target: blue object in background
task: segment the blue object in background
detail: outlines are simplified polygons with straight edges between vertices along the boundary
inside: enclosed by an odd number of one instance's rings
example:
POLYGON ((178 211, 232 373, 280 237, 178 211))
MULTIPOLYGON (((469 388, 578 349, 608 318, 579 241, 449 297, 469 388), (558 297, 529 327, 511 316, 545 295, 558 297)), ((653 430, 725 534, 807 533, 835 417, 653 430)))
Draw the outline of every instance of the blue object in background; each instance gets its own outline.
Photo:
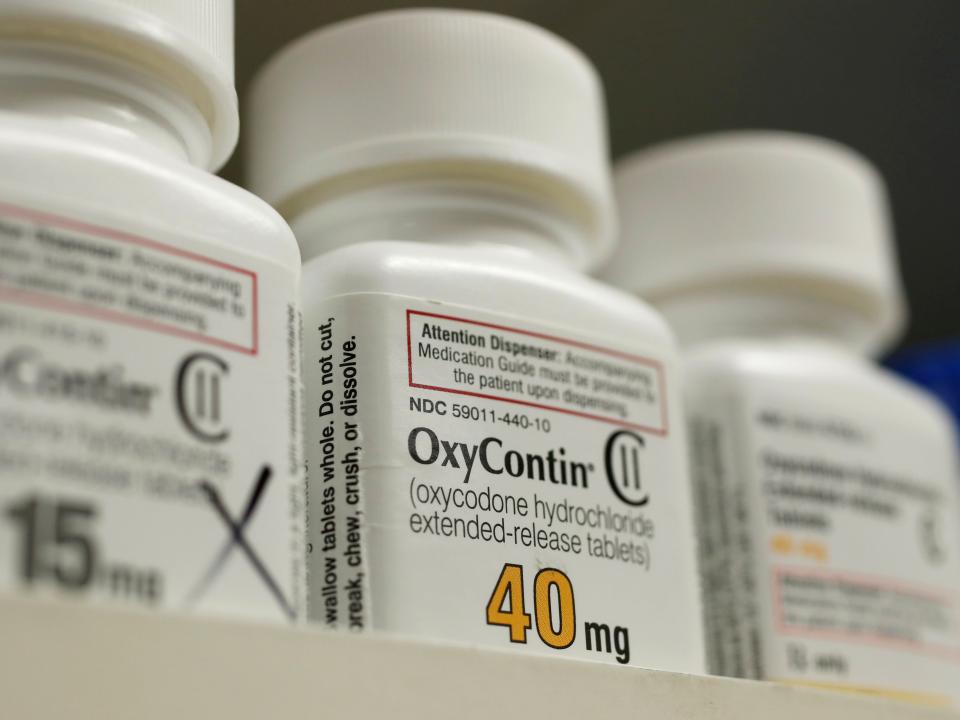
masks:
POLYGON ((923 387, 935 395, 945 404, 952 414, 956 424, 960 428, 960 340, 943 343, 918 346, 901 351, 888 358, 885 364, 892 370, 923 387))

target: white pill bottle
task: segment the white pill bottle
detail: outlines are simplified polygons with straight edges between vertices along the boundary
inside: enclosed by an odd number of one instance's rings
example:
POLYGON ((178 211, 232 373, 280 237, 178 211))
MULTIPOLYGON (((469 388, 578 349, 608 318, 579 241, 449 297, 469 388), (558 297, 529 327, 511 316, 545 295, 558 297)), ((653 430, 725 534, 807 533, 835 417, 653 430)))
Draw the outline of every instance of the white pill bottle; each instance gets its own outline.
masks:
POLYGON ((960 650, 960 572, 955 444, 948 417, 932 399, 868 360, 896 337, 904 315, 883 185, 876 171, 858 155, 835 143, 803 135, 743 132, 673 142, 622 161, 615 176, 623 231, 622 249, 605 271, 606 278, 649 299, 666 315, 684 347, 686 396, 704 578, 709 666, 715 673, 855 691, 934 704, 957 699, 960 650))
POLYGON ((650 308, 579 273, 606 255, 613 241, 613 223, 602 89, 593 69, 577 50, 537 27, 512 19, 477 12, 416 10, 368 16, 325 28, 287 47, 261 74, 253 87, 248 165, 252 188, 281 210, 293 227, 305 257, 305 366, 312 620, 330 627, 392 632, 497 647, 688 671, 703 669, 698 586, 674 343, 664 322, 650 308))
POLYGON ((0 0, 0 592, 31 592, 175 611, 217 613, 284 623, 301 615, 304 605, 302 444, 299 426, 299 254, 292 234, 272 208, 250 194, 210 174, 230 156, 237 138, 238 114, 233 82, 233 6, 231 0, 0 0))

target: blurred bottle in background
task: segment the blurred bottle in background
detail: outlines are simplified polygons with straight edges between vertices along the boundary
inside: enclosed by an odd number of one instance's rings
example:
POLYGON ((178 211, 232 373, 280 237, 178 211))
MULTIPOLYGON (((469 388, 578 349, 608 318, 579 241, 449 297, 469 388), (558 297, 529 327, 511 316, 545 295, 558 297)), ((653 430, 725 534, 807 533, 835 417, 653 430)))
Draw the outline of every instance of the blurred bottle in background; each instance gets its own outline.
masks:
POLYGON ((955 435, 946 413, 933 398, 868 360, 895 340, 903 325, 903 299, 890 236, 886 196, 881 178, 870 164, 849 149, 825 140, 793 134, 742 132, 669 143, 621 161, 615 176, 623 243, 604 273, 611 282, 639 294, 660 309, 677 333, 686 358, 686 398, 700 542, 709 664, 714 673, 854 691, 943 706, 957 701, 956 660, 960 651, 960 558, 955 435))

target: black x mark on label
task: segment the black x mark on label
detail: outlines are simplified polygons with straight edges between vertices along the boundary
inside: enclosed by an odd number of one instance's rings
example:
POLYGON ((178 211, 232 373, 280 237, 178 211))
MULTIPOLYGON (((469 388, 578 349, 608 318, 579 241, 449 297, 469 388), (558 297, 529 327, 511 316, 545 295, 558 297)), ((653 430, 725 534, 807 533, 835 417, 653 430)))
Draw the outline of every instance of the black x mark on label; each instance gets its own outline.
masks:
POLYGON ((200 481, 199 486, 217 514, 229 530, 229 536, 202 576, 188 595, 186 603, 191 606, 204 597, 221 573, 234 550, 238 549, 245 555, 255 571, 273 596, 285 615, 291 620, 296 619, 296 612, 287 600, 278 584, 257 553, 249 543, 244 533, 252 519, 273 473, 269 465, 264 465, 250 492, 246 505, 240 518, 235 521, 230 515, 216 487, 206 480, 200 481))

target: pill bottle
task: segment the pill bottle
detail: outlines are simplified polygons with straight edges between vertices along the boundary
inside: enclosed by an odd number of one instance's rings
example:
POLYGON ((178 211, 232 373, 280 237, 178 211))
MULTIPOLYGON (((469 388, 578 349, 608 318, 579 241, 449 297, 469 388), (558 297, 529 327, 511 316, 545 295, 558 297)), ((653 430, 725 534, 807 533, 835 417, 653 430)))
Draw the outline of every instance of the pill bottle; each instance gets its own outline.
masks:
POLYGON ((283 50, 261 73, 251 88, 249 186, 279 209, 292 226, 304 256, 306 439, 312 621, 333 628, 382 631, 479 645, 687 671, 702 669, 701 617, 674 340, 660 316, 640 302, 581 273, 608 253, 614 234, 602 88, 592 66, 578 51, 546 31, 515 19, 464 10, 407 10, 360 17, 312 33, 283 50))
POLYGON ((614 173, 622 230, 622 248, 603 272, 604 277, 651 300, 676 331, 684 354, 686 404, 704 581, 709 668, 719 674, 854 691, 942 705, 958 694, 960 576, 954 442, 946 414, 933 399, 870 362, 870 358, 894 341, 905 317, 884 188, 877 171, 859 155, 830 141, 790 133, 742 132, 678 141, 629 157, 614 173))
POLYGON ((299 254, 293 235, 277 213, 263 201, 211 174, 230 156, 237 138, 238 114, 233 81, 233 4, 228 0, 0 0, 0 592, 59 596, 177 612, 215 613, 285 623, 305 613, 304 497, 299 374, 299 254))

